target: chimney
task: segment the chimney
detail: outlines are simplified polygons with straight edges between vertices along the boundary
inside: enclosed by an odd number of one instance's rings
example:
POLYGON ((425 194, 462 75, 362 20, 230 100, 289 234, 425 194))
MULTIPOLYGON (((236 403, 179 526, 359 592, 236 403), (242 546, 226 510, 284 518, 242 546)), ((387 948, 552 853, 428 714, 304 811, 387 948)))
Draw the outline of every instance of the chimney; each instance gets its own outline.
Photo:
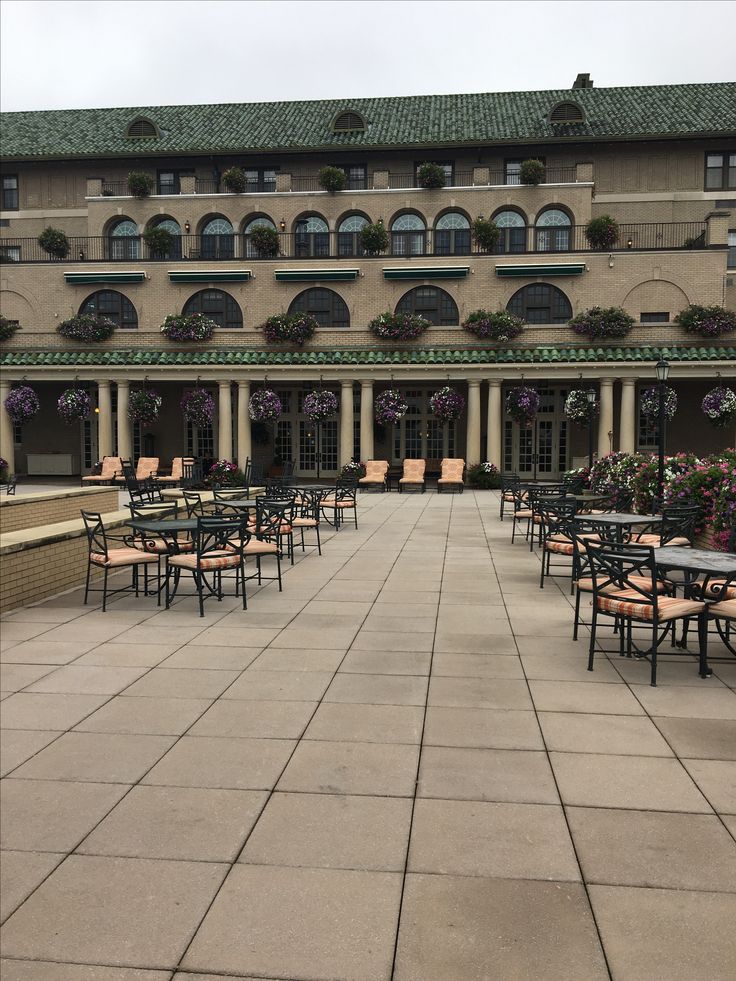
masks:
POLYGON ((572 86, 573 89, 589 89, 594 87, 594 82, 590 77, 590 73, 579 73, 576 78, 572 86))

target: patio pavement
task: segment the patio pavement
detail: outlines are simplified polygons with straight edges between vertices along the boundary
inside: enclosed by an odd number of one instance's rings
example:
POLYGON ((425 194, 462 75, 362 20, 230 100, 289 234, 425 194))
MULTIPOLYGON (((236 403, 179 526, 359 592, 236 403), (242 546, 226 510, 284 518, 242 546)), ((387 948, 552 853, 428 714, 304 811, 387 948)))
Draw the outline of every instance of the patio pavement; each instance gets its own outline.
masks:
POLYGON ((301 981, 598 981, 732 981, 736 973, 736 659, 715 664, 712 679, 700 680, 694 659, 661 660, 659 688, 649 688, 647 663, 600 655, 593 673, 585 671, 586 639, 572 643, 570 598, 554 583, 538 589, 539 560, 498 521, 496 494, 362 495, 358 531, 348 526, 285 573, 283 595, 272 584, 253 594, 246 614, 231 597, 197 617, 191 598, 162 613, 151 599, 120 598, 105 613, 82 606, 79 590, 12 613, 2 620, 3 981, 202 981, 225 977, 301 981))

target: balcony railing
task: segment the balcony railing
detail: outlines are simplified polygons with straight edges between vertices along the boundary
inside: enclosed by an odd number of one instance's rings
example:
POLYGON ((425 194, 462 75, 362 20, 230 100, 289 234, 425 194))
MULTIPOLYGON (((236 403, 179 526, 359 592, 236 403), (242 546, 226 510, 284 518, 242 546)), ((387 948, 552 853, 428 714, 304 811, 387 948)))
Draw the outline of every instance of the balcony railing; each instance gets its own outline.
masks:
MULTIPOLYGON (((359 233, 327 232, 303 233, 283 233, 279 234, 278 256, 259 253, 248 235, 178 235, 170 252, 153 253, 139 237, 101 237, 69 236, 69 253, 62 259, 56 259, 44 251, 35 238, 0 238, 0 263, 78 262, 83 261, 128 263, 142 261, 255 261, 265 259, 364 259, 372 257, 362 251, 359 233)), ((690 250, 707 248, 705 223, 700 222, 620 224, 617 244, 603 250, 593 250, 585 235, 585 226, 558 226, 509 230, 515 235, 503 235, 497 248, 491 255, 506 256, 545 254, 669 250, 675 249, 690 250)), ((378 257, 413 258, 419 256, 454 257, 486 254, 472 242, 468 230, 400 231, 391 235, 389 249, 378 257)))

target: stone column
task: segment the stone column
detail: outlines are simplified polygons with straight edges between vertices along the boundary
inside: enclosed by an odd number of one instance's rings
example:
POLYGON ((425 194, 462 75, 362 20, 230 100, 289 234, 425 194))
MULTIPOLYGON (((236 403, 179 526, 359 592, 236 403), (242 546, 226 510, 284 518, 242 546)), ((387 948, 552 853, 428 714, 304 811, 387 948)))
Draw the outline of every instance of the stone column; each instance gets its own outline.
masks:
POLYGON ((609 453, 611 445, 608 434, 613 428, 613 378, 601 378, 600 383, 600 409, 598 435, 598 459, 609 453))
POLYGON ((634 453, 636 442, 636 378, 623 378, 622 385, 620 412, 620 433, 618 449, 623 452, 634 453))
POLYGON ((118 455, 123 459, 131 459, 133 454, 131 424, 128 415, 130 386, 128 380, 118 380, 117 385, 117 433, 118 455))
POLYGON ((4 406, 5 401, 9 396, 11 389, 10 383, 3 380, 0 384, 0 416, 0 455, 7 461, 8 471, 8 475, 15 473, 14 446, 13 424, 9 415, 4 406))
POLYGON ((501 380, 490 380, 489 385, 487 427, 487 461, 501 470, 502 450, 503 415, 502 411, 501 388, 502 384, 501 380))
POLYGON ((100 460, 112 454, 113 441, 112 436, 112 420, 111 401, 110 380, 98 381, 98 455, 100 460))
POLYGON ((362 380, 361 385, 360 418, 360 452, 361 460, 366 461, 373 458, 374 453, 373 430, 373 380, 362 380))
POLYGON ((481 462, 481 417, 480 394, 480 380, 468 380, 468 389, 467 435, 466 442, 466 464, 471 466, 481 462))
POLYGON ((340 420, 340 450, 339 454, 340 468, 353 459, 354 439, 354 416, 353 393, 353 380, 341 380, 340 420))
POLYGON ((232 456, 232 415, 231 392, 231 382, 227 381, 218 381, 219 389, 218 433, 218 458, 230 460, 232 456))
POLYGON ((251 422, 249 414, 250 381, 238 381, 237 424, 237 460, 240 470, 244 469, 248 458, 252 456, 251 428, 251 422))

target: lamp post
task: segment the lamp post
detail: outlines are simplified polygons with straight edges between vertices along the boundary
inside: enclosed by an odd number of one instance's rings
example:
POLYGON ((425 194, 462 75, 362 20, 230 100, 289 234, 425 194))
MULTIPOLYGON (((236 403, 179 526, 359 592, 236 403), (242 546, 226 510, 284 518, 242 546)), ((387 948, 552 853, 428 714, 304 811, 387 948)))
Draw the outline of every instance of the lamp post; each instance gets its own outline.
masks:
POLYGON ((658 385, 658 435, 657 439, 658 447, 658 495, 661 506, 663 500, 664 482, 664 465, 666 426, 665 397, 666 385, 670 368, 669 362, 662 357, 655 366, 658 385))
POLYGON ((594 443, 593 436, 593 430, 594 410, 596 399, 596 392, 593 388, 589 388, 586 393, 588 408, 588 463, 589 471, 591 471, 593 466, 594 443))

